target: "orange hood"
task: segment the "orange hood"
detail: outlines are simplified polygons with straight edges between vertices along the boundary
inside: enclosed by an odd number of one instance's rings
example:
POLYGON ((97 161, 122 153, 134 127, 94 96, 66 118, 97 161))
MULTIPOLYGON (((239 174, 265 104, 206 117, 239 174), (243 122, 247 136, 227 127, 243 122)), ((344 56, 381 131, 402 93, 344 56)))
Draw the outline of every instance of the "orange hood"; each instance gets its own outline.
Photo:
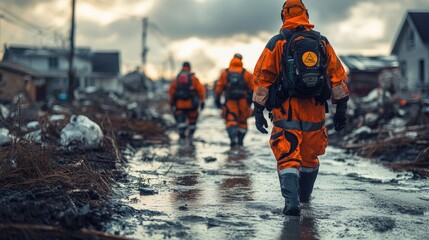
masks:
POLYGON ((305 30, 310 30, 314 28, 314 25, 309 22, 309 19, 307 15, 307 10, 305 6, 302 2, 301 0, 287 0, 284 5, 283 8, 283 20, 284 18, 283 26, 280 28, 283 29, 293 30, 300 26, 303 26, 305 30))
POLYGON ((234 71, 241 71, 243 67, 243 65, 242 61, 238 58, 234 57, 231 61, 230 63, 229 70, 234 71))

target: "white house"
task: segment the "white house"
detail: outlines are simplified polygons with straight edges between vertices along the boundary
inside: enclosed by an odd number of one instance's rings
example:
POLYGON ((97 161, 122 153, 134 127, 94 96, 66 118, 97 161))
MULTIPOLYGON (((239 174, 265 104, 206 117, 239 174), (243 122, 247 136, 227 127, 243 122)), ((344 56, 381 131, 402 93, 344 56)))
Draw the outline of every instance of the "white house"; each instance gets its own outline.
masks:
POLYGON ((392 54, 397 56, 399 62, 401 75, 404 81, 400 85, 400 92, 404 94, 416 93, 425 96, 429 96, 429 29, 428 25, 429 21, 429 12, 408 12, 397 36, 392 50, 392 54))
MULTIPOLYGON (((63 49, 44 47, 43 48, 24 46, 10 46, 5 48, 5 53, 3 57, 3 61, 25 66, 36 71, 42 75, 46 81, 46 90, 47 94, 57 94, 61 92, 67 92, 68 86, 68 51, 63 49)), ((116 91, 121 88, 119 84, 120 67, 119 52, 111 52, 107 53, 97 52, 93 52, 88 48, 75 48, 74 68, 76 72, 77 88, 83 88, 91 86, 100 88, 105 90, 116 91)))

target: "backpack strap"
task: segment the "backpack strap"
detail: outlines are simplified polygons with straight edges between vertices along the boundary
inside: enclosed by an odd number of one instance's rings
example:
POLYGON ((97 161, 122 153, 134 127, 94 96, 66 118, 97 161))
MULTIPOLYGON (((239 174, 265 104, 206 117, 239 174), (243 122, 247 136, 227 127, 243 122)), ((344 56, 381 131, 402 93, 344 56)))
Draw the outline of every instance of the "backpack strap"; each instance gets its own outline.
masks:
POLYGON ((319 43, 319 46, 322 50, 322 56, 324 60, 324 64, 328 63, 327 62, 327 58, 326 47, 323 43, 322 41, 324 38, 321 34, 320 32, 312 30, 306 32, 302 35, 305 37, 306 35, 317 39, 319 43))
POLYGON ((289 41, 291 38, 293 34, 290 30, 286 29, 282 29, 280 32, 280 33, 283 37, 283 38, 289 42, 289 41))

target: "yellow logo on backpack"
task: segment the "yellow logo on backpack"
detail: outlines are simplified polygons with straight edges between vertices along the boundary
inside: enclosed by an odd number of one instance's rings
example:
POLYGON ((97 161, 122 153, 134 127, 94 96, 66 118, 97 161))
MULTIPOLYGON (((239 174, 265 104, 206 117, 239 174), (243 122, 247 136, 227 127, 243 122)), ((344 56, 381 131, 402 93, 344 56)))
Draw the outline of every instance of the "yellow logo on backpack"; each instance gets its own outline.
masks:
POLYGON ((302 60, 304 64, 308 67, 312 67, 316 65, 318 61, 318 59, 317 55, 313 52, 307 51, 309 52, 305 52, 302 56, 302 60))

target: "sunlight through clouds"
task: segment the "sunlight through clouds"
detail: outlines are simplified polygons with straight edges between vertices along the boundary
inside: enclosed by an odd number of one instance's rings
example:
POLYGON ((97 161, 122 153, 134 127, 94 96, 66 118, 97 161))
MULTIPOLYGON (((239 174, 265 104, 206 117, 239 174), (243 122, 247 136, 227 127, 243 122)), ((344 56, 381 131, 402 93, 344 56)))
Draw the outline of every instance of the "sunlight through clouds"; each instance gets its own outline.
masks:
MULTIPOLYGON (((270 38, 269 34, 262 34, 265 38, 243 36, 239 35, 233 36, 229 38, 213 39, 204 39, 193 37, 179 42, 175 42, 170 49, 175 52, 176 60, 180 62, 185 61, 198 62, 202 52, 214 65, 211 69, 207 69, 199 74, 202 75, 202 79, 207 79, 211 81, 218 78, 219 71, 229 66, 230 61, 235 53, 241 53, 243 56, 243 60, 244 66, 248 71, 253 72, 253 68, 257 61, 266 43, 266 38, 270 38), (238 39, 242 38, 245 37, 247 41, 239 41, 238 39)), ((196 71, 199 69, 193 69, 196 71)))
POLYGON ((334 39, 336 49, 341 51, 343 53, 368 54, 373 55, 375 54, 388 55, 391 49, 391 42, 385 42, 386 35, 392 35, 392 31, 396 33, 397 29, 390 29, 387 19, 389 14, 393 12, 399 12, 403 8, 400 3, 388 3, 362 2, 359 3, 349 10, 350 16, 346 19, 338 24, 338 28, 333 29, 326 33, 329 39, 331 35, 330 39, 334 39))
MULTIPOLYGON (((141 63, 142 17, 149 17, 148 44, 148 65, 151 64, 150 72, 158 72, 155 76, 162 72, 170 53, 174 56, 176 71, 180 66, 182 60, 194 61, 195 70, 205 75, 203 79, 215 79, 220 70, 227 67, 232 56, 236 52, 243 53, 245 66, 249 71, 253 71, 254 66, 265 45, 273 35, 277 34, 280 27, 279 10, 283 1, 241 0, 76 0, 76 46, 121 51, 121 63, 126 65, 126 69, 132 69, 141 63)), ((331 0, 313 1, 306 0, 310 15, 310 21, 316 25, 315 29, 327 37, 338 54, 389 55, 399 27, 407 10, 416 9, 429 10, 429 0, 349 0, 343 1, 331 0)), ((32 30, 14 23, 3 20, 0 44, 17 45, 67 47, 70 25, 70 16, 71 0, 0 0, 0 5, 26 20, 49 31, 32 30), (59 40, 53 35, 51 29, 64 36, 59 40)))
POLYGON ((349 41, 356 41, 356 35, 364 37, 369 40, 376 40, 382 38, 385 30, 385 25, 378 15, 377 4, 366 2, 359 4, 352 9, 351 10, 351 16, 339 25, 339 34, 345 39, 349 41))
POLYGON ((108 25, 120 19, 127 18, 141 18, 141 16, 147 15, 155 3, 155 0, 150 0, 146 1, 138 2, 130 4, 124 4, 121 2, 117 2, 107 5, 94 5, 92 1, 86 2, 80 1, 77 5, 77 14, 81 17, 100 24, 104 26, 108 25))

